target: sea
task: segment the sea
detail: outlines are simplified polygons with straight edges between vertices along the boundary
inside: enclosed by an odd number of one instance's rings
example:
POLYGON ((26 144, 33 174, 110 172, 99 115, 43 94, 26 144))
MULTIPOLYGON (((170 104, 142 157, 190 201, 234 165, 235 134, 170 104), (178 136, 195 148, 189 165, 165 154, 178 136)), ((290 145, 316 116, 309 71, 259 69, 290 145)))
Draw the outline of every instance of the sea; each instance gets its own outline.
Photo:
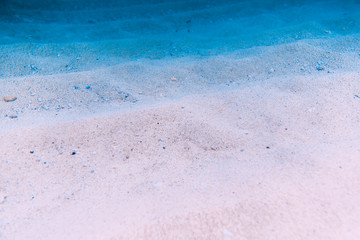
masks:
POLYGON ((134 0, 130 1, 118 0, 2 0, 0 7, 0 77, 4 78, 16 76, 45 75, 83 71, 144 59, 150 60, 182 58, 192 56, 200 58, 230 54, 236 52, 246 52, 248 56, 262 48, 278 46, 300 42, 320 46, 330 52, 351 52, 359 55, 360 11, 360 2, 353 0, 231 0, 134 0))

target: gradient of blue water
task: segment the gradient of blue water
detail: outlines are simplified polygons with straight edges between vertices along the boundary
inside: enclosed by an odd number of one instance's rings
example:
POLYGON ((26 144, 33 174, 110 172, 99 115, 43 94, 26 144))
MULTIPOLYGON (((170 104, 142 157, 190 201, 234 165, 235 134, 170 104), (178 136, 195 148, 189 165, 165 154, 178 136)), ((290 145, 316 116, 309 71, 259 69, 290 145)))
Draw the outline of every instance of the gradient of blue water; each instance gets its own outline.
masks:
MULTIPOLYGON (((332 39, 347 35, 355 35, 360 33, 360 3, 356 1, 330 0, 305 1, 265 0, 167 0, 136 0, 130 1, 118 0, 80 0, 76 1, 64 0, 6 0, 1 2, 0 19, 0 63, 13 63, 13 69, 20 65, 38 65, 38 69, 46 70, 47 66, 40 58, 55 58, 65 67, 69 61, 78 61, 81 57, 86 62, 107 61, 111 58, 133 59, 144 58, 158 59, 165 57, 179 57, 192 55, 203 56, 215 55, 258 46, 269 46, 294 42, 304 39, 332 39), (62 62, 59 56, 65 58, 62 62)), ((11 71, 12 71, 2 67, 1 72, 11 71)), ((48 67, 48 72, 53 71, 48 67)), ((28 67, 30 73, 33 70, 28 67)))
POLYGON ((144 52, 157 50, 159 55, 163 55, 166 50, 168 54, 182 52, 196 53, 195 48, 200 54, 212 49, 227 49, 248 48, 254 46, 284 43, 306 38, 317 38, 339 35, 358 33, 360 29, 360 5, 355 1, 343 1, 339 0, 325 1, 279 1, 240 0, 204 1, 200 0, 190 1, 162 1, 158 0, 146 1, 70 1, 66 0, 60 1, 33 1, 8 0, 2 6, 1 14, 0 43, 4 44, 15 43, 56 43, 118 41, 118 45, 124 45, 136 53, 136 48, 144 52))

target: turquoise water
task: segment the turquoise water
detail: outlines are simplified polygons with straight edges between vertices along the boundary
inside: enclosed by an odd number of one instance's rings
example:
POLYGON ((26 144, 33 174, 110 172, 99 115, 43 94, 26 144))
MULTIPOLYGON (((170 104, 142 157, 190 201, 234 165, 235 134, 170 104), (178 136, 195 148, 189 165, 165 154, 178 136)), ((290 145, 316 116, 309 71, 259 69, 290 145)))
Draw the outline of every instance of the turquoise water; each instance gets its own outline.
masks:
MULTIPOLYGON (((10 64, 10 67, 2 67, 2 76, 27 74, 34 72, 50 73, 72 61, 81 65, 88 64, 101 66, 115 64, 122 61, 143 58, 158 59, 167 57, 200 56, 216 55, 259 46, 269 46, 290 43, 305 39, 332 39, 344 36, 355 35, 360 32, 360 4, 356 1, 291 1, 277 0, 261 1, 229 0, 217 1, 191 0, 179 1, 152 0, 146 1, 106 1, 34 0, 30 1, 8 0, 2 3, 0 23, 0 50, 2 54, 0 63, 10 64), (20 65, 29 66, 24 70, 20 65)), ((80 68, 63 70, 72 71, 80 68)))

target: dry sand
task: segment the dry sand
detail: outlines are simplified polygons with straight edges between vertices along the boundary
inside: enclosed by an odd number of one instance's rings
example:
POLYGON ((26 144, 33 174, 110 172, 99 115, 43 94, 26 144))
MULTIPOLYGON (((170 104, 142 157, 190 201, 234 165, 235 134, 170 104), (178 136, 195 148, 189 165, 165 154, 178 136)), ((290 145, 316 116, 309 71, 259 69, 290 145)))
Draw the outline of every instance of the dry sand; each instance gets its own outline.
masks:
MULTIPOLYGON (((119 107, 113 102, 76 104, 89 98, 78 93, 67 96, 73 107, 62 109, 66 114, 61 115, 55 108, 31 113, 30 109, 42 104, 32 106, 28 98, 21 98, 11 103, 1 103, 9 112, 16 103, 21 110, 17 119, 5 119, 0 135, 0 215, 0 239, 277 239, 360 239, 360 167, 360 98, 356 97, 360 90, 359 73, 339 71, 335 73, 304 74, 275 76, 264 81, 227 86, 225 80, 223 89, 196 94, 179 95, 202 81, 181 89, 187 83, 182 78, 168 87, 157 87, 173 99, 157 101, 161 93, 148 93, 147 98, 137 95, 136 83, 132 85, 133 97, 147 103, 134 108, 135 103, 122 101, 123 111, 111 111, 106 106, 119 107), (88 104, 89 115, 80 114, 88 104)), ((68 92, 49 91, 34 84, 30 84, 39 96, 51 92, 45 99, 49 106, 56 106, 50 100, 68 92)), ((28 81, 40 81, 42 85, 55 84, 58 76, 65 85, 70 75, 53 76, 54 81, 43 81, 47 77, 35 76, 28 81)), ((81 86, 81 94, 86 93, 86 82, 81 86)), ((16 94, 30 94, 24 88, 16 94)), ((184 76, 184 73, 175 72, 175 77, 184 76)), ((124 85, 118 88, 132 91, 124 85)), ((94 78, 102 74, 91 73, 94 78)), ((76 85, 77 78, 71 84, 76 85)))

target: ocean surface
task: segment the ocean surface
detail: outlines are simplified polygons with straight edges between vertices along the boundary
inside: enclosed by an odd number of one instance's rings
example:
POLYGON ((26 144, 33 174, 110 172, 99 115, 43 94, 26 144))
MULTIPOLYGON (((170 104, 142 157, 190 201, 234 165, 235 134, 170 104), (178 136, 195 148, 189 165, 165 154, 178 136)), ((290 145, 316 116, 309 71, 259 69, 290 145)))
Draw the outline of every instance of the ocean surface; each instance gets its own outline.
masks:
POLYGON ((263 47, 294 43, 306 40, 315 40, 319 46, 323 42, 334 51, 354 50, 358 45, 358 35, 360 31, 360 3, 356 1, 330 0, 326 1, 244 0, 184 0, 180 1, 160 0, 146 0, 121 1, 105 0, 100 1, 88 0, 71 1, 67 0, 7 0, 1 1, 0 16, 0 77, 23 76, 37 74, 51 74, 81 71, 142 59, 167 59, 192 56, 205 57, 214 56, 263 47))

